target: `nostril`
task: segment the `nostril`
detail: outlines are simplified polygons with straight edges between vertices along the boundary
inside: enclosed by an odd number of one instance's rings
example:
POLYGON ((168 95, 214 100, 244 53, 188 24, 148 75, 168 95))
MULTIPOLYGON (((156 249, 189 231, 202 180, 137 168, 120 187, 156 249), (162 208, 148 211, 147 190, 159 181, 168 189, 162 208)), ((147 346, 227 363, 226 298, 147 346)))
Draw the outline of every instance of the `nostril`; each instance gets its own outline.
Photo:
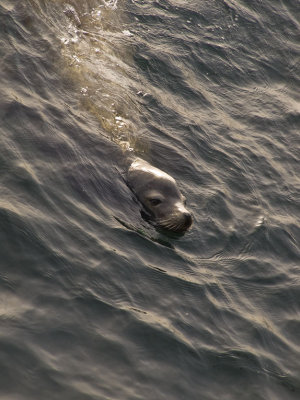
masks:
POLYGON ((185 222, 186 226, 190 226, 192 223, 192 217, 190 213, 188 212, 184 212, 184 214, 185 222))

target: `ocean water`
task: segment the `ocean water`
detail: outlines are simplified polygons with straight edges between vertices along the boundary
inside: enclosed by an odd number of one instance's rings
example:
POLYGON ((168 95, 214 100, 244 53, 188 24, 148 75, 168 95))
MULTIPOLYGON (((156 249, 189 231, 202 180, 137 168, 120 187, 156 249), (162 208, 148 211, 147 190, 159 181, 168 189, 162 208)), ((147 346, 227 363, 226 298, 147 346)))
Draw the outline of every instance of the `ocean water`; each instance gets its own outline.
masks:
POLYGON ((300 3, 295 0, 69 0, 0 0, 0 192, 0 400, 237 400, 291 400, 300 398, 300 68, 300 3), (124 148, 174 176, 195 219, 192 228, 183 236, 159 232, 141 217, 141 207, 126 183, 124 148))

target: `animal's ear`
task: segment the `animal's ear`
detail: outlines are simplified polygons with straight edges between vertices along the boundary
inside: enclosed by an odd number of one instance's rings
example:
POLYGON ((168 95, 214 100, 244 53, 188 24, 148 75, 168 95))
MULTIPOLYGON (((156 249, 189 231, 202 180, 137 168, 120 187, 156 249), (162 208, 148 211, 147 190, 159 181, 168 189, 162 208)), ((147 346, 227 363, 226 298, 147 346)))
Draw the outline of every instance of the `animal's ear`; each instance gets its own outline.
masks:
POLYGON ((151 217, 150 213, 149 213, 145 210, 142 209, 141 211, 141 215, 143 219, 147 222, 150 222, 151 221, 151 217))

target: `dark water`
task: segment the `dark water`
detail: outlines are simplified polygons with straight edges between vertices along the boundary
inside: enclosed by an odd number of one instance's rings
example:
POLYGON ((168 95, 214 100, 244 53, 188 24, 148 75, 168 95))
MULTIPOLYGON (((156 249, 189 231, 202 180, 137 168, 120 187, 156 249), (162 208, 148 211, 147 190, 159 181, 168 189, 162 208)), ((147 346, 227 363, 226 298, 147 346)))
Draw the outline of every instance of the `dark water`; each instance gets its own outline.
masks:
POLYGON ((299 104, 300 4, 297 0, 136 0, 126 1, 0 0, 0 72, 1 86, 0 109, 1 126, 0 149, 0 398, 4 400, 35 399, 154 399, 252 399, 300 399, 300 108, 299 104), (131 147, 135 153, 175 177, 194 216, 194 227, 182 237, 160 233, 141 218, 139 205, 125 183, 122 145, 131 147))

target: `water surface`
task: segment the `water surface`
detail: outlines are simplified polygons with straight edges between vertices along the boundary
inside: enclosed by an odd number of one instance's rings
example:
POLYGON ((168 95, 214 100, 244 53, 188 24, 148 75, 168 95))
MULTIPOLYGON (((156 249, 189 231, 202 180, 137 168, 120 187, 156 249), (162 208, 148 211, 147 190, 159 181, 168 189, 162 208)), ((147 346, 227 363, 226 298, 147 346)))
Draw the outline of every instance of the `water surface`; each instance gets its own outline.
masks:
POLYGON ((300 8, 296 1, 174 0, 73 1, 55 0, 1 1, 0 6, 0 77, 1 81, 0 196, 0 398, 6 400, 63 399, 129 399, 199 399, 203 400, 230 399, 299 399, 300 393, 300 293, 299 48, 300 8), (141 217, 139 204, 126 184, 124 147, 172 175, 187 199, 195 220, 192 229, 183 236, 159 232, 141 217))

